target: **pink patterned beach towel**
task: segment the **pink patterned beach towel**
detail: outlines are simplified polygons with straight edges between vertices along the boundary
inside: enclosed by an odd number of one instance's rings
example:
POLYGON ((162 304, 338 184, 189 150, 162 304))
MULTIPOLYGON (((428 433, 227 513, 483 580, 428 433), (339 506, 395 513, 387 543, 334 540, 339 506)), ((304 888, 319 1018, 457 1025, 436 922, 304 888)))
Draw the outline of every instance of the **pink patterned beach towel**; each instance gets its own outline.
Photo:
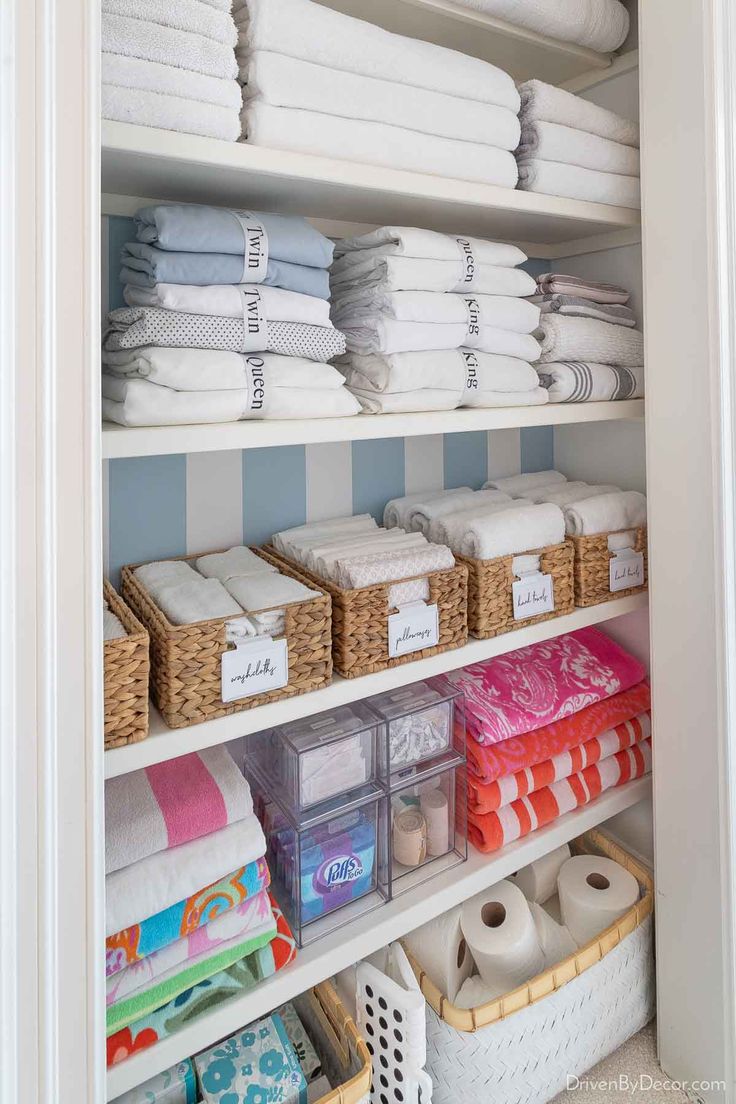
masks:
POLYGON ((202 837, 243 819, 252 812, 252 801, 248 784, 225 746, 218 746, 186 755, 108 780, 105 789, 106 874, 112 873, 159 852, 202 837))
POLYGON ((643 665, 612 640, 595 628, 586 628, 473 665, 452 673, 448 677, 465 695, 465 713, 468 735, 482 745, 492 744, 535 730, 627 689, 644 679, 645 671, 643 665))

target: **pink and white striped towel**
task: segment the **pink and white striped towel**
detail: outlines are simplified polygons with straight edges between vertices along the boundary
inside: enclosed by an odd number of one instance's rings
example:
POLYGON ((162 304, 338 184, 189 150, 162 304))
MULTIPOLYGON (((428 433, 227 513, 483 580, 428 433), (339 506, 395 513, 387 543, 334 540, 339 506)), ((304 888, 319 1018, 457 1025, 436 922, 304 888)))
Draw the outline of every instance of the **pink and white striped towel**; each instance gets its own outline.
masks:
POLYGON ((217 746, 148 767, 107 781, 105 792, 106 873, 112 873, 151 855, 204 836, 245 818, 252 812, 252 800, 248 784, 225 747, 217 746))

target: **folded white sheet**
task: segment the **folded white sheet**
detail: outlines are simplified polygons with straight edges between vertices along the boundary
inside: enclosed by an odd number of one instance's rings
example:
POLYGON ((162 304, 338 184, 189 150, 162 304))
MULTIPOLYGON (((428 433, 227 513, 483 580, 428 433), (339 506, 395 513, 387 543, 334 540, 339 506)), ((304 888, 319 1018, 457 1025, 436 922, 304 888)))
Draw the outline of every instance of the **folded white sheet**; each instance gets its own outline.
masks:
POLYGON ((447 544, 445 525, 446 516, 461 514, 471 517, 483 512, 489 507, 512 503, 514 500, 508 495, 502 492, 488 489, 473 492, 472 497, 459 496, 454 504, 452 500, 442 504, 440 509, 430 506, 429 526, 421 527, 428 539, 434 543, 447 544))
POLYGON ((398 255, 387 255, 379 249, 347 254, 334 263, 329 277, 333 296, 340 297, 345 289, 368 288, 381 292, 404 291, 457 292, 518 297, 532 295, 536 290, 536 281, 525 270, 508 265, 475 263, 471 268, 459 254, 456 259, 429 259, 398 255))
POLYGON ((353 120, 362 120, 388 124, 419 132, 488 145, 511 151, 519 144, 520 126, 517 114, 508 108, 402 84, 399 95, 396 81, 358 74, 265 50, 252 50, 240 77, 247 73, 242 95, 246 103, 253 100, 279 107, 295 107, 353 120))
POLYGON ((102 0, 101 7, 103 14, 109 13, 194 33, 221 43, 234 49, 237 42, 237 31, 230 11, 217 8, 202 0, 176 0, 175 4, 166 0, 102 0))
POLYGON ((522 3, 517 0, 453 0, 460 6, 477 10, 567 43, 572 43, 604 53, 612 52, 622 45, 627 36, 630 22, 628 9, 618 0, 526 0, 522 3))
POLYGON ((297 580, 277 572, 231 578, 224 584, 227 591, 243 609, 249 612, 272 609, 306 601, 320 596, 320 592, 309 588, 297 580))
POLYGON ((149 593, 156 601, 162 588, 182 583, 189 583, 197 581, 200 577, 188 562, 180 560, 171 560, 169 561, 157 561, 142 565, 134 569, 133 573, 136 579, 149 593))
POLYGON ((512 78, 502 70, 486 62, 427 42, 390 33, 377 26, 305 0, 235 0, 233 7, 235 20, 241 31, 239 50, 242 56, 255 49, 268 50, 307 60, 326 67, 499 105, 518 113, 520 100, 512 78))
POLYGON ((524 500, 537 504, 548 502, 562 507, 594 496, 612 493, 621 489, 614 485, 590 485, 583 482, 569 482, 561 486, 554 484, 550 487, 535 489, 522 496, 524 500))
POLYGON ((514 392, 486 391, 466 392, 460 397, 455 391, 427 388, 407 392, 393 393, 376 393, 352 388, 351 392, 359 401, 363 412, 368 414, 422 412, 456 409, 460 406, 480 408, 501 408, 516 406, 534 406, 543 405, 548 402, 548 394, 544 388, 538 387, 532 390, 514 392))
POLYGON ((238 131, 240 127, 239 115, 242 105, 241 88, 236 79, 224 79, 182 68, 173 63, 169 64, 103 51, 101 55, 101 78, 104 86, 151 92, 181 100, 190 101, 193 108, 211 105, 233 109, 232 117, 237 119, 238 131))
POLYGON ((503 491, 510 495, 523 495, 526 491, 539 487, 544 487, 557 483, 567 483, 567 476, 555 470, 544 470, 536 472, 524 473, 517 475, 488 480, 484 485, 484 489, 491 488, 503 491))
POLYGON ((646 495, 635 491, 620 491, 589 498, 567 505, 564 509, 564 516, 567 534, 585 536, 637 528, 646 525, 646 495))
POLYGON ((242 608, 232 598, 218 579, 206 579, 199 576, 192 580, 159 587, 156 597, 158 605, 172 625, 182 625, 242 614, 242 608))
POLYGON ((107 608, 103 610, 103 637, 104 641, 123 638, 127 635, 127 631, 118 617, 107 608))
POLYGON ((400 527, 406 529, 408 528, 408 521, 412 508, 417 504, 435 502, 440 500, 464 495, 472 492, 470 487, 461 487, 451 489, 417 492, 390 500, 384 508, 383 521, 386 528, 400 527))
POLYGON ((103 51, 134 57, 197 72, 223 79, 233 79, 239 74, 233 47, 192 32, 141 19, 103 12, 101 22, 101 47, 103 51))
POLYGON ((336 562, 336 581, 339 586, 348 589, 405 579, 447 569, 454 567, 455 561, 451 550, 441 545, 426 544, 414 549, 391 552, 381 552, 336 562))
POLYGON ((347 388, 319 389, 273 388, 264 399, 247 390, 178 391, 141 379, 119 380, 107 375, 102 376, 102 414, 104 419, 126 426, 150 426, 229 422, 252 418, 279 419, 292 419, 352 416, 360 412, 360 404, 347 388))
POLYGON ((123 288, 124 302, 133 307, 158 307, 186 313, 238 318, 243 318, 244 306, 243 297, 259 296, 264 321, 284 321, 319 326, 330 326, 330 305, 327 300, 267 285, 214 285, 196 286, 183 284, 162 283, 147 287, 128 284, 123 288))
POLYGON ((641 331, 588 318, 566 317, 553 314, 541 317, 538 333, 541 346, 540 360, 543 365, 548 362, 571 361, 588 361, 593 363, 634 367, 642 365, 644 361, 643 335, 641 331))
POLYGON ((402 352, 392 354, 350 355, 341 359, 338 365, 351 389, 387 393, 410 392, 425 388, 450 390, 457 394, 458 406, 470 402, 475 394, 483 391, 516 392, 536 389, 539 383, 536 371, 528 362, 512 357, 466 350, 446 350, 431 352, 402 352))
POLYGON ((344 379, 340 372, 331 365, 302 358, 269 353, 243 354, 230 351, 145 346, 138 349, 102 352, 103 374, 121 379, 140 379, 179 391, 194 392, 265 389, 267 394, 273 389, 290 388, 317 390, 333 390, 343 387, 344 379))
POLYGON ((103 81, 101 88, 101 115, 104 119, 213 138, 234 142, 238 140, 241 126, 239 109, 194 100, 190 98, 151 90, 117 86, 103 81))
POLYGON ((574 165, 598 171, 638 177, 640 173, 640 158, 638 149, 619 142, 615 142, 583 130, 551 122, 527 119, 522 127, 520 145, 516 151, 517 161, 537 159, 574 165))
POLYGON ((283 150, 469 181, 491 183, 501 187, 516 188, 518 177, 516 161, 512 153, 489 146, 426 134, 379 122, 352 120, 297 108, 277 107, 251 100, 241 112, 244 139, 250 144, 272 149, 283 150))
POLYGON ((195 562, 196 570, 206 578, 215 578, 224 583, 233 578, 249 575, 267 573, 274 573, 278 571, 277 567, 259 556, 249 548, 244 546, 237 546, 221 553, 213 553, 198 558, 195 562))
POLYGON ((539 382, 548 392, 550 402, 568 402, 609 401, 639 398, 644 395, 644 369, 640 366, 622 367, 581 361, 538 364, 539 382))
POLYGON ((332 301, 332 320, 341 329, 340 319, 344 316, 369 319, 379 314, 398 321, 420 322, 442 324, 472 323, 514 332, 518 334, 531 334, 539 324, 540 307, 526 299, 505 295, 479 295, 417 291, 384 292, 369 288, 341 286, 332 301))
POLYGON ((538 193, 638 209, 640 205, 640 185, 638 177, 596 171, 573 165, 535 159, 519 163, 518 188, 538 193))
POLYGON ((447 234, 422 228, 391 225, 385 225, 367 233, 349 238, 340 239, 335 246, 334 272, 339 272, 351 264, 350 255, 356 253, 365 257, 367 250, 372 255, 412 257, 427 260, 456 260, 459 256, 473 264, 482 264, 515 267, 523 263, 528 259, 526 254, 515 245, 470 237, 447 234))
POLYGON ((378 314, 371 317, 358 317, 348 314, 341 314, 336 323, 345 335, 348 350, 360 354, 380 353, 385 354, 412 352, 455 350, 466 347, 485 353, 517 358, 529 362, 539 359, 539 344, 533 336, 482 324, 470 319, 457 323, 445 323, 402 321, 378 314))
POLYGON ((521 98, 520 114, 523 125, 528 120, 553 122, 597 135, 603 138, 637 148, 639 144, 639 128, 637 124, 570 92, 535 79, 523 82, 519 87, 521 98))
POLYGON ((565 522, 561 508, 551 504, 521 506, 517 509, 501 509, 468 522, 460 544, 461 553, 473 559, 494 559, 501 556, 523 553, 561 543, 565 536, 565 522))

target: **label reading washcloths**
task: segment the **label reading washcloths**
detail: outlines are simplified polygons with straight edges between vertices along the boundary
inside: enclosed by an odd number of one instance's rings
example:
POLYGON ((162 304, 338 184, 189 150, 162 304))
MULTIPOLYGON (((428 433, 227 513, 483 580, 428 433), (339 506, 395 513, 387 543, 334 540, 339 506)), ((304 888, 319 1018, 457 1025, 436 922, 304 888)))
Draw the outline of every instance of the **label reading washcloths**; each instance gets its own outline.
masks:
POLYGON ((274 640, 268 636, 254 640, 250 640, 223 654, 221 658, 221 700, 226 703, 284 687, 288 682, 288 641, 283 638, 274 640))
POLYGON ((264 311, 261 293, 255 285, 240 285, 237 289, 240 295, 243 321, 243 336, 242 353, 266 349, 267 321, 264 311))
POLYGON ((243 233, 244 241, 243 272, 242 278, 239 282, 244 284, 255 283, 262 283, 266 276, 268 264, 268 236, 264 226, 253 213, 246 211, 233 211, 232 213, 240 224, 243 233))

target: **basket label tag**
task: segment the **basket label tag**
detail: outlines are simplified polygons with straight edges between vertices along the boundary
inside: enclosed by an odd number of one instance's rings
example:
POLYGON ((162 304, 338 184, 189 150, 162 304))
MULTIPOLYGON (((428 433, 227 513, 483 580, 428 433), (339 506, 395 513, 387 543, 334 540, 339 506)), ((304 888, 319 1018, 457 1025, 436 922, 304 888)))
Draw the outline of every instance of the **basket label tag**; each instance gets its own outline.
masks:
POLYGON ((388 617, 388 649, 390 659, 438 645, 439 640, 439 619, 437 604, 428 604, 422 601, 417 601, 406 605, 388 617))
POLYGON ((250 211, 234 211, 230 212, 239 223, 243 234, 243 269, 242 278, 239 282, 243 284, 258 284, 263 282, 267 274, 269 252, 267 231, 259 218, 250 211))
POLYGON ((512 588, 513 610, 514 620, 518 621, 551 612, 555 610, 552 575, 535 572, 513 581, 512 588))
POLYGON ((632 587, 644 585, 644 556, 642 552, 637 552, 631 549, 624 549, 615 553, 609 562, 609 592, 614 593, 632 587))
POLYGON ((221 698, 226 703, 284 687, 288 682, 288 644, 285 638, 274 640, 268 636, 242 642, 238 641, 235 649, 223 653, 221 661, 221 698))

